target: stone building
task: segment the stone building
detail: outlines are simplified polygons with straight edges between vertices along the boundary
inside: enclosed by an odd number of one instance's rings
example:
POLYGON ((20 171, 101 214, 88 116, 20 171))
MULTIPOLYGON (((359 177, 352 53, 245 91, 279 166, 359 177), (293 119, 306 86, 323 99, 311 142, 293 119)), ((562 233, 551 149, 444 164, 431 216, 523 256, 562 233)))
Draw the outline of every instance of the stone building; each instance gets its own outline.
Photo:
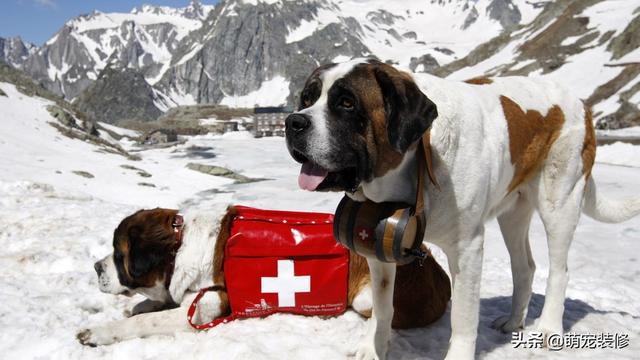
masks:
POLYGON ((285 118, 293 111, 289 108, 285 107, 258 107, 254 109, 254 124, 253 129, 255 137, 276 136, 285 136, 285 118))
POLYGON ((143 141, 144 145, 153 145, 174 142, 178 140, 176 131, 169 129, 158 129, 150 132, 146 135, 143 141))

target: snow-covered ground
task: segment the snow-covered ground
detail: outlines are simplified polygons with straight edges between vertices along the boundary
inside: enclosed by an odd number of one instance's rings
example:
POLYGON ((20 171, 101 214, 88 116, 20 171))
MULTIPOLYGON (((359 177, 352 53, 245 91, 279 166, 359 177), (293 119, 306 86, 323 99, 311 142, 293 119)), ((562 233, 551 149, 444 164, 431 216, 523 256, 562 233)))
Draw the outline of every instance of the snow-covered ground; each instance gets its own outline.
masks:
MULTIPOLYGON (((181 333, 127 341, 115 345, 92 348, 81 346, 74 337, 78 329, 118 319, 141 298, 127 298, 99 293, 93 263, 111 251, 113 229, 123 217, 142 207, 207 207, 215 203, 238 203, 257 207, 332 212, 341 195, 303 192, 297 188, 298 166, 288 156, 283 138, 255 139, 245 132, 195 137, 176 147, 138 152, 142 161, 130 161, 121 156, 96 152, 96 146, 63 137, 45 122, 53 120, 43 108, 48 102, 24 97, 8 84, 0 84, 9 97, 0 97, 0 208, 0 356, 7 359, 49 358, 56 359, 125 358, 280 359, 343 359, 350 355, 364 332, 366 321, 351 311, 339 317, 326 319, 277 314, 268 318, 237 321, 197 334, 181 333), (200 174, 184 168, 190 162, 224 166, 251 177, 267 178, 271 180, 241 185, 232 184, 230 180, 200 174), (152 175, 144 178, 120 165, 132 165, 152 175), (79 170, 90 172, 95 178, 84 178, 71 172, 79 170), (153 183, 157 187, 139 186, 139 182, 153 183)), ((566 350, 558 351, 513 349, 509 337, 490 328, 492 319, 509 312, 511 281, 508 258, 495 221, 487 229, 478 348, 479 356, 484 359, 522 358, 533 359, 635 359, 640 352, 640 270, 639 258, 640 217, 620 225, 603 225, 583 216, 570 253, 570 282, 566 300, 565 327, 567 331, 582 333, 624 333, 630 336, 630 346, 621 350, 566 350)), ((601 191, 611 196, 639 196, 640 147, 613 145, 599 147, 594 175, 601 191)), ((447 313, 441 320, 427 328, 394 332, 389 359, 441 359, 446 349, 451 328, 447 313)), ((538 265, 527 325, 541 312, 547 270, 546 249, 543 227, 536 217, 531 230, 533 253, 538 265)), ((436 255, 444 266, 447 262, 436 248, 436 255)), ((132 150, 133 145, 125 141, 124 146, 132 150)))

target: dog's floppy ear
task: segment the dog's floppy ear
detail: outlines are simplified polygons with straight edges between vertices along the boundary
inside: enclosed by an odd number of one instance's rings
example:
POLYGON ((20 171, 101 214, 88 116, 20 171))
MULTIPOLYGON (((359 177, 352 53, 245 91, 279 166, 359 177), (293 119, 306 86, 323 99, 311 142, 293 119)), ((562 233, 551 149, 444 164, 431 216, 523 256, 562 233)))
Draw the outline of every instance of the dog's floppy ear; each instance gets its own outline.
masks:
POLYGON ((130 263, 129 267, 130 271, 130 275, 135 279, 141 277, 145 275, 155 268, 161 264, 164 258, 162 254, 157 251, 146 252, 142 252, 132 249, 129 259, 130 263))
POLYGON ((380 64, 374 68, 375 76, 382 93, 387 123, 387 131, 390 144, 398 151, 403 153, 428 130, 433 121, 438 115, 436 106, 417 86, 411 78, 390 66, 385 64, 380 64))
POLYGON ((161 233, 158 231, 149 231, 150 229, 144 226, 136 225, 129 228, 128 235, 130 249, 128 258, 129 264, 128 268, 131 277, 135 279, 143 276, 161 263, 163 259, 161 243, 149 241, 151 234, 155 235, 161 233))
POLYGON ((128 229, 129 253, 128 259, 129 263, 129 272, 132 278, 136 279, 145 275, 159 266, 167 259, 170 248, 174 240, 174 235, 170 223, 171 213, 165 212, 155 210, 148 215, 146 221, 139 225, 133 225, 128 229))

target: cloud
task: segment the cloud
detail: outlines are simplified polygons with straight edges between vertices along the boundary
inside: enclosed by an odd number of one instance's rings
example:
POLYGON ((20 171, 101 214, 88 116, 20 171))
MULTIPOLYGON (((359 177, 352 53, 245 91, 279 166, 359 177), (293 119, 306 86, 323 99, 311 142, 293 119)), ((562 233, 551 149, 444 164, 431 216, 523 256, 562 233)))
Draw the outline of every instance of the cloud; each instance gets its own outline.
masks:
POLYGON ((46 7, 55 8, 57 7, 55 0, 34 0, 34 2, 38 5, 46 7))

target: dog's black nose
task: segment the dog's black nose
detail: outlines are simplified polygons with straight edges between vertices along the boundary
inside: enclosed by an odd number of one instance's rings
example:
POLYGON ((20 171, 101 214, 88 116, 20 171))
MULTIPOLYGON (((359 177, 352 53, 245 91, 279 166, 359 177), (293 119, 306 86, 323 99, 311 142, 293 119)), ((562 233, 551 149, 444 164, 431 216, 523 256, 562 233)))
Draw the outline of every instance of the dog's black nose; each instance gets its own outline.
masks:
POLYGON ((97 262, 94 264, 94 268, 98 276, 100 276, 104 271, 103 267, 101 263, 102 262, 97 262))
POLYGON ((285 123, 287 130, 291 130, 295 132, 301 132, 308 128, 311 124, 310 120, 308 116, 303 114, 290 114, 286 119, 285 123))

